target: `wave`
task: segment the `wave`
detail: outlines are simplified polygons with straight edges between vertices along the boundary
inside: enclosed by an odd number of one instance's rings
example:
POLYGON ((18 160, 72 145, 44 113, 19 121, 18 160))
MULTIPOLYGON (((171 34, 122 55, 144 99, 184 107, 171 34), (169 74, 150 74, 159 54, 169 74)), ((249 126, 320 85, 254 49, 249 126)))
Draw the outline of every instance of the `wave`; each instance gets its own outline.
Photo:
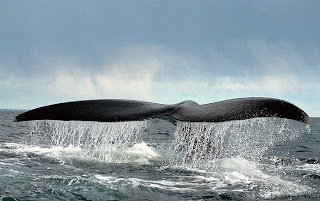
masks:
MULTIPOLYGON (((216 196, 227 195, 235 195, 239 200, 242 196, 269 199, 302 196, 309 196, 314 192, 318 193, 315 187, 300 179, 302 174, 313 176, 319 174, 319 163, 311 164, 288 159, 281 164, 281 159, 264 157, 267 151, 273 147, 286 141, 297 138, 310 130, 308 125, 285 119, 273 118, 259 118, 246 120, 216 123, 178 122, 176 127, 162 120, 113 123, 45 121, 30 122, 29 134, 25 139, 25 144, 9 143, 1 143, 0 152, 12 153, 12 160, 22 158, 17 162, 32 160, 32 164, 44 163, 46 168, 64 166, 60 170, 55 171, 50 175, 45 174, 37 176, 36 181, 43 180, 48 183, 53 183, 82 188, 81 185, 98 186, 102 189, 112 189, 130 195, 130 189, 134 189, 131 193, 140 193, 161 192, 161 196, 168 195, 173 192, 183 194, 216 196), (138 176, 141 171, 148 172, 152 177, 138 176), (77 177, 67 171, 76 171, 77 177), (290 175, 283 174, 284 172, 294 172, 290 175), (135 165, 139 165, 137 169, 133 169, 135 165)), ((13 170, 5 173, 18 176, 23 168, 19 169, 1 160, 0 167, 9 167, 13 170)), ((17 167, 26 165, 17 163, 17 167)))

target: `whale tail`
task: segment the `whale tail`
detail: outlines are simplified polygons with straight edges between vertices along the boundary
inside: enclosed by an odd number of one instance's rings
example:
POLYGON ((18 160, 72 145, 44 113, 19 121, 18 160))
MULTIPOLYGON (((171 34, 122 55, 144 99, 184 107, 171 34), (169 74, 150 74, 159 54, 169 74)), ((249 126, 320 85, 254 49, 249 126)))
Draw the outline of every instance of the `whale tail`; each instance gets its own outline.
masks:
POLYGON ((109 99, 103 100, 92 100, 69 102, 50 105, 34 109, 21 114, 15 117, 14 121, 18 122, 22 121, 39 120, 90 121, 108 122, 133 121, 145 120, 155 118, 162 118, 173 123, 177 121, 204 122, 219 122, 235 120, 240 120, 261 117, 277 117, 290 119, 306 123, 309 123, 309 116, 302 110, 296 106, 286 101, 272 98, 261 98, 253 97, 251 98, 243 98, 227 100, 208 104, 200 105, 192 101, 186 101, 172 105, 167 105, 142 101, 109 99))

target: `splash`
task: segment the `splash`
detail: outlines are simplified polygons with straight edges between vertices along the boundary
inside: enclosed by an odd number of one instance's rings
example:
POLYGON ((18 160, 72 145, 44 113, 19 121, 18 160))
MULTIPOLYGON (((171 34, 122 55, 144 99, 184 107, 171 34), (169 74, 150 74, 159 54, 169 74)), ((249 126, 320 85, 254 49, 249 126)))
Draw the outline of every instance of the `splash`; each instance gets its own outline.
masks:
MULTIPOLYGON (((105 123, 93 122, 77 122, 45 121, 31 122, 28 146, 21 146, 14 150, 24 153, 28 152, 53 157, 70 165, 67 160, 80 161, 85 165, 87 161, 101 163, 127 163, 150 164, 151 161, 161 157, 161 166, 150 166, 158 168, 155 172, 174 175, 168 179, 166 176, 147 180, 139 178, 121 178, 103 174, 95 175, 98 182, 108 185, 114 185, 115 189, 121 188, 125 185, 131 186, 150 187, 161 191, 188 192, 213 192, 229 194, 236 193, 242 193, 255 198, 271 199, 276 198, 284 198, 288 196, 296 196, 307 195, 313 192, 312 188, 297 180, 295 176, 283 174, 283 170, 289 167, 282 165, 276 165, 271 161, 260 160, 269 149, 285 141, 297 138, 309 130, 308 125, 285 119, 275 118, 258 118, 246 120, 216 123, 178 122, 176 127, 170 127, 161 120, 138 122, 105 123)), ((318 164, 298 166, 298 169, 309 174, 318 174, 318 164)))
POLYGON ((73 155, 76 157, 94 157, 104 161, 113 162, 127 162, 134 159, 138 161, 158 156, 143 142, 141 136, 148 123, 142 121, 109 123, 91 122, 84 122, 72 121, 68 122, 56 121, 36 121, 30 123, 30 130, 27 144, 37 146, 46 147, 53 151, 58 151, 61 156, 64 153, 73 155), (140 158, 138 157, 139 153, 144 153, 140 158))
POLYGON ((286 119, 276 118, 257 118, 253 119, 215 123, 197 122, 177 122, 177 126, 172 138, 168 137, 167 140, 158 140, 158 142, 153 142, 150 136, 157 135, 159 131, 154 131, 149 127, 157 127, 155 121, 118 122, 114 123, 86 122, 72 121, 68 122, 58 121, 39 121, 31 122, 30 138, 29 144, 51 147, 64 147, 82 149, 81 155, 92 156, 104 161, 115 162, 124 162, 123 158, 134 158, 133 155, 148 153, 145 158, 149 157, 148 155, 156 157, 157 153, 170 158, 170 164, 195 167, 213 166, 208 162, 215 159, 224 158, 233 158, 238 157, 253 160, 259 159, 270 147, 288 140, 297 138, 304 132, 309 131, 309 125, 286 119), (146 136, 152 141, 145 143, 146 136), (151 145, 159 150, 154 150, 149 147, 151 145), (151 149, 146 152, 147 147, 151 149), (161 142, 161 146, 157 145, 161 142), (163 147, 161 151, 159 147, 163 147))
POLYGON ((174 161, 180 161, 181 165, 202 166, 204 162, 219 158, 229 158, 240 157, 250 159, 258 159, 271 147, 282 142, 299 137, 302 133, 310 130, 309 125, 286 119, 276 118, 258 118, 254 119, 216 123, 190 122, 178 122, 175 134, 176 137, 173 143, 174 157, 174 161))

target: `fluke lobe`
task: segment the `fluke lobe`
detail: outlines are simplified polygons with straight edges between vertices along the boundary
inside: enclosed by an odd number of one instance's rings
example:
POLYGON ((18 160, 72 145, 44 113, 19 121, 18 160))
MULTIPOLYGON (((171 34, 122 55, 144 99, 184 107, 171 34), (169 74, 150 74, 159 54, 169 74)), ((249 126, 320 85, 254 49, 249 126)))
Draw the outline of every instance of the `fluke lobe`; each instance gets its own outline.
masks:
POLYGON ((37 108, 21 114, 15 117, 14 121, 47 120, 61 120, 68 121, 72 120, 85 121, 113 122, 126 121, 136 121, 157 118, 161 118, 169 121, 173 123, 176 121, 203 122, 219 122, 235 120, 240 120, 261 117, 277 117, 290 119, 306 123, 309 123, 309 116, 302 110, 296 106, 286 101, 272 98, 252 97, 248 98, 242 98, 227 100, 201 105, 193 101, 185 101, 177 104, 169 105, 155 103, 142 101, 130 100, 109 99, 101 100, 89 100, 61 103, 37 108))

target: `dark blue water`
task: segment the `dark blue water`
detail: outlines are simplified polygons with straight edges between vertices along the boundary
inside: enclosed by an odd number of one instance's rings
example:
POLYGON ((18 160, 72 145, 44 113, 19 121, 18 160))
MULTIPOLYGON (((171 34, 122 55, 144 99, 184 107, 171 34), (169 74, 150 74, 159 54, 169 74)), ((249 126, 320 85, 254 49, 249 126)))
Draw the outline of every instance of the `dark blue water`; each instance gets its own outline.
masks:
POLYGON ((29 200, 320 200, 320 118, 312 118, 309 125, 289 120, 276 118, 262 118, 221 123, 198 123, 180 122, 175 126, 165 121, 157 119, 143 122, 106 123, 86 122, 43 121, 15 123, 11 120, 20 112, 0 111, 0 194, 4 199, 29 200))

